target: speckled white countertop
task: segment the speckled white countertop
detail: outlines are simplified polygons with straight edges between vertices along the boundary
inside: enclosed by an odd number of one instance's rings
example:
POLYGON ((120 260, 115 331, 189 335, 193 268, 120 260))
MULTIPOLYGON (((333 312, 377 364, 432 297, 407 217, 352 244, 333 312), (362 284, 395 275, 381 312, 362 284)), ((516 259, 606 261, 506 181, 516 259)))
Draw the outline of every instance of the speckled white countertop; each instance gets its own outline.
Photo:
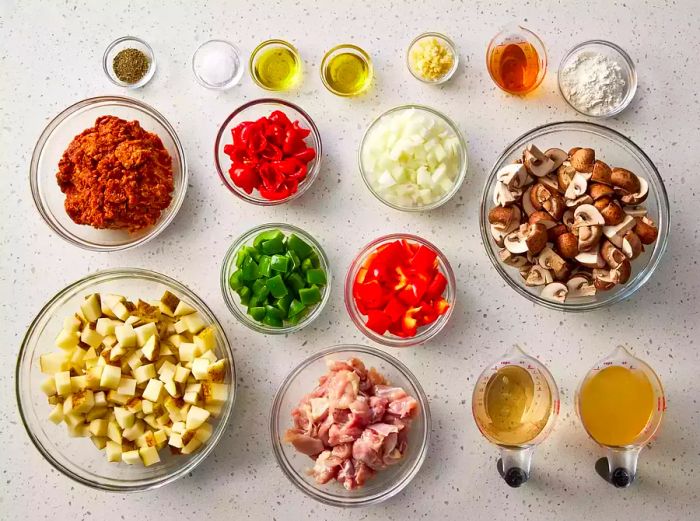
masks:
POLYGON ((700 123, 696 50, 700 47, 699 17, 694 0, 619 2, 605 0, 433 2, 346 2, 128 1, 98 2, 3 0, 0 4, 0 236, 2 257, 0 264, 0 519, 68 519, 473 519, 696 519, 700 510, 700 382, 698 235, 697 151, 700 123), (239 393, 232 421, 212 455, 192 474, 155 492, 121 495, 93 491, 69 480, 46 463, 27 438, 14 403, 14 365, 24 331, 44 302, 65 285, 95 270, 120 266, 151 267, 192 287, 222 319, 236 353, 239 393), (506 144, 535 125, 558 120, 584 119, 567 106, 556 89, 556 67, 566 49, 579 41, 599 37, 617 42, 633 57, 639 76, 639 90, 631 108, 607 124, 631 137, 653 158, 665 180, 672 208, 671 242, 662 264, 650 282, 631 299, 608 310, 569 316, 531 305, 504 285, 486 257, 479 235, 477 212, 484 177, 506 144), (323 347, 342 342, 367 343, 348 318, 342 300, 341 280, 355 252, 373 237, 393 231, 417 232, 442 248, 458 272, 459 304, 447 329, 425 347, 391 351, 415 372, 431 400, 434 439, 422 471, 402 493, 380 506, 345 512, 315 503, 292 486, 277 466, 270 448, 267 419, 273 393, 287 372, 307 355, 323 347), (191 176, 185 203, 171 226, 157 239, 132 251, 104 254, 84 252, 59 239, 42 221, 29 194, 28 167, 33 146, 45 124, 63 108, 81 99, 104 94, 129 94, 154 106, 173 123, 187 151, 191 176), (300 104, 315 118, 324 140, 323 172, 308 192, 293 204, 267 209, 244 204, 223 188, 213 167, 212 146, 218 125, 239 103, 265 95, 246 75, 240 85, 222 94, 202 89, 191 74, 190 57, 198 44, 212 37, 230 39, 247 54, 263 39, 282 36, 297 45, 306 64, 301 90, 281 96, 300 104), (270 339, 253 333, 232 319, 219 293, 218 276, 222 256, 234 237, 257 223, 282 220, 306 228, 324 244, 337 277, 328 307, 316 323, 297 335, 270 339), (470 169, 464 186, 449 204, 429 214, 398 214, 377 202, 362 183, 356 165, 356 151, 363 129, 378 112, 408 100, 431 105, 455 119, 469 142, 470 169), (627 344, 657 370, 666 388, 669 407, 659 439, 641 456, 638 480, 629 490, 614 490, 592 470, 600 451, 586 436, 574 413, 573 392, 586 370, 619 343, 627 344), (536 455, 532 480, 519 490, 509 490, 495 471, 496 451, 481 437, 472 420, 469 404, 474 380, 484 366, 516 341, 542 360, 555 376, 562 392, 561 421, 536 455), (520 20, 542 37, 549 53, 550 70, 536 95, 525 100, 505 95, 488 79, 483 56, 490 37, 511 20, 520 20), (377 78, 373 91, 362 99, 338 99, 324 90, 317 71, 324 50, 343 41, 354 41, 372 54, 377 78), (112 39, 129 33, 151 43, 159 60, 156 76, 146 88, 132 93, 115 88, 101 72, 101 53, 112 39), (406 46, 415 35, 430 29, 450 34, 459 48, 461 63, 457 76, 444 87, 432 88, 414 81, 404 65, 406 46))

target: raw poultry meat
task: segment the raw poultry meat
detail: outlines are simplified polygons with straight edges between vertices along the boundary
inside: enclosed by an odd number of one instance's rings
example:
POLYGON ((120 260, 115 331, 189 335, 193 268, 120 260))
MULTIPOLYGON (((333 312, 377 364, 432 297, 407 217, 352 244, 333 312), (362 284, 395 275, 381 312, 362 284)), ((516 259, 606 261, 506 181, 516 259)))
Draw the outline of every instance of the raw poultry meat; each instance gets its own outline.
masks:
POLYGON ((361 360, 352 358, 347 360, 327 360, 328 373, 320 377, 317 387, 313 391, 302 398, 291 414, 294 426, 285 433, 285 440, 293 445, 296 450, 311 457, 315 462, 309 473, 321 485, 335 479, 349 490, 360 487, 377 472, 400 461, 407 451, 409 424, 418 412, 418 402, 401 388, 393 386, 373 368, 367 370, 361 360))

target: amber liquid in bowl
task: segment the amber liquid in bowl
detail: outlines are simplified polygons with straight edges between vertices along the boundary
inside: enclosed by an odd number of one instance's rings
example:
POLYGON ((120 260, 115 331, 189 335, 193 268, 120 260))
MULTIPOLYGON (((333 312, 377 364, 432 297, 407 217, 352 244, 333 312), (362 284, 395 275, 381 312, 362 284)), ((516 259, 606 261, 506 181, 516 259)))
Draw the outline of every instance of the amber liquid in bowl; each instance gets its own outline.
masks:
POLYGON ((492 49, 488 58, 488 65, 491 75, 496 83, 505 91, 515 94, 524 94, 531 91, 537 86, 540 69, 540 58, 536 49, 530 42, 521 41, 497 45, 492 49))

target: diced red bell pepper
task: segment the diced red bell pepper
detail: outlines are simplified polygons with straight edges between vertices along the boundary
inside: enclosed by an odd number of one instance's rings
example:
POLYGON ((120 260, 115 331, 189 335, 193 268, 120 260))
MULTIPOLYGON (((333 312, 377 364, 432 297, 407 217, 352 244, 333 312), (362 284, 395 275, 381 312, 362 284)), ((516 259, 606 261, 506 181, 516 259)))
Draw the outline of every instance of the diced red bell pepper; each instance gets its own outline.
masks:
POLYGON ((427 277, 420 273, 415 273, 408 278, 408 282, 398 293, 398 298, 410 306, 416 306, 421 302, 428 287, 427 277))
POLYGON ((397 266, 396 269, 397 279, 393 287, 394 290, 398 291, 405 287, 408 282, 408 277, 404 270, 401 266, 397 266))
POLYGON ((423 303, 420 308, 416 315, 419 327, 430 324, 436 320, 438 316, 437 311, 429 304, 423 303))
POLYGON ((260 152, 260 157, 265 160, 270 161, 281 161, 283 158, 283 154, 282 150, 278 146, 273 143, 268 141, 266 146, 264 150, 260 152))
POLYGON ((405 313, 408 308, 409 307, 400 301, 395 297, 391 297, 388 302, 383 311, 390 317, 392 322, 395 322, 401 319, 401 318, 405 313))
POLYGON ((283 150, 285 154, 290 155, 300 152, 306 148, 306 146, 303 138, 299 136, 298 132, 292 128, 288 128, 285 133, 285 136, 283 144, 283 150))
POLYGON ((384 312, 380 310, 369 310, 367 317, 366 326, 373 331, 381 335, 385 333, 391 323, 391 320, 388 315, 384 312))
POLYGON ((355 285, 354 292, 357 299, 362 301, 369 309, 377 309, 383 307, 388 297, 386 293, 379 282, 375 280, 355 285))
POLYGON ((429 273, 434 269, 437 256, 436 252, 429 248, 421 244, 410 262, 412 268, 425 273, 429 273))
POLYGON ((285 199, 291 195, 290 189, 285 186, 281 187, 277 190, 270 190, 260 185, 258 189, 261 196, 269 200, 278 200, 285 199))
POLYGON ((301 161, 305 164, 311 161, 316 157, 316 153, 313 148, 307 147, 306 149, 297 153, 292 156, 301 161))
POLYGON ((259 173, 263 186, 268 190, 277 191, 283 184, 285 180, 285 176, 271 163, 266 163, 259 166, 259 173))
POLYGON ((426 297, 435 299, 441 297, 445 290, 447 286, 447 280, 445 276, 439 271, 435 275, 428 288, 426 292, 426 297))
POLYGON ((268 118, 271 122, 281 126, 286 129, 287 127, 291 126, 291 122, 285 113, 279 110, 274 110, 268 118))
POLYGON ((412 315, 407 312, 404 316, 401 323, 402 325, 402 330, 405 335, 410 337, 416 335, 417 331, 417 321, 412 315))
POLYGON ((443 314, 449 309, 450 305, 447 301, 446 299, 442 298, 435 300, 434 307, 435 309, 439 316, 443 314))
POLYGON ((292 123, 292 128, 299 139, 303 140, 309 136, 311 132, 311 130, 300 126, 298 121, 294 121, 296 122, 292 123))
POLYGON ((367 275, 368 270, 365 268, 360 268, 357 273, 355 281, 360 284, 364 282, 367 275))
POLYGON ((229 171, 229 174, 234 184, 242 189, 249 194, 261 183, 256 168, 250 165, 239 163, 233 163, 229 171))

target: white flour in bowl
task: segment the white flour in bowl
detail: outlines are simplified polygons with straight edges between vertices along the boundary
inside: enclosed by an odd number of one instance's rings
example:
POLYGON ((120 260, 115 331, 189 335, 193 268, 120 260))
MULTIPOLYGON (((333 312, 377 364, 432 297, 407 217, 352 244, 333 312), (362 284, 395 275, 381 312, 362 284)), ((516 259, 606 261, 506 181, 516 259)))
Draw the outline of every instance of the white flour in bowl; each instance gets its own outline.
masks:
POLYGON ((598 53, 589 52, 580 54, 566 64, 560 75, 560 84, 564 95, 579 111, 596 116, 603 116, 612 112, 623 102, 627 89, 621 66, 613 59, 598 53))

